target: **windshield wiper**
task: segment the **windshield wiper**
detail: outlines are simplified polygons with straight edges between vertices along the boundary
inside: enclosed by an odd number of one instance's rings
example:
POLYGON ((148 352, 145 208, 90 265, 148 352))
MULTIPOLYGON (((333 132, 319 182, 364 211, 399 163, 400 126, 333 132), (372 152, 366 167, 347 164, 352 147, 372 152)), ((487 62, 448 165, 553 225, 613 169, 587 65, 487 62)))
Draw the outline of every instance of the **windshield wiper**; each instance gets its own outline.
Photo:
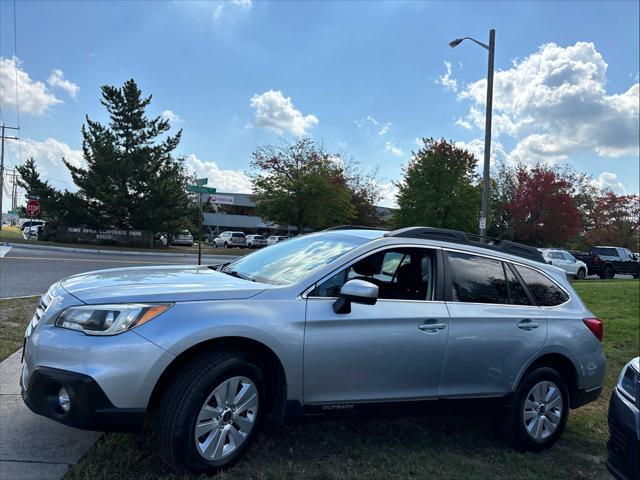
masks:
POLYGON ((217 271, 222 271, 222 269, 229 265, 232 262, 227 262, 225 263, 213 265, 208 266, 208 268, 217 271))
POLYGON ((221 272, 235 277, 254 282, 257 282, 253 278, 247 275, 242 274, 234 270, 230 270, 220 269, 221 272))

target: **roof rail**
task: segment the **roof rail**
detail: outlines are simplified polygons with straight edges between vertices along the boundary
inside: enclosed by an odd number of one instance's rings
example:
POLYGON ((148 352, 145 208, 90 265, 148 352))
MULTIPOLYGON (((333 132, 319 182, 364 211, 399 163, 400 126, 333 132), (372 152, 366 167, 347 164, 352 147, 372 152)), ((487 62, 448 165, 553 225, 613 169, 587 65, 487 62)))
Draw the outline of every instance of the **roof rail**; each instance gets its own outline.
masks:
POLYGON ((386 229, 375 227, 371 227, 355 225, 342 225, 338 226, 332 227, 322 230, 322 231, 326 231, 347 230, 375 230, 386 231, 386 229))
POLYGON ((386 233, 385 236, 392 237, 428 239, 455 243, 484 248, 525 258, 543 263, 546 263, 541 253, 537 248, 507 240, 499 240, 474 234, 468 234, 461 231, 428 227, 408 227, 386 233), (482 241, 474 241, 469 237, 478 238, 482 241))

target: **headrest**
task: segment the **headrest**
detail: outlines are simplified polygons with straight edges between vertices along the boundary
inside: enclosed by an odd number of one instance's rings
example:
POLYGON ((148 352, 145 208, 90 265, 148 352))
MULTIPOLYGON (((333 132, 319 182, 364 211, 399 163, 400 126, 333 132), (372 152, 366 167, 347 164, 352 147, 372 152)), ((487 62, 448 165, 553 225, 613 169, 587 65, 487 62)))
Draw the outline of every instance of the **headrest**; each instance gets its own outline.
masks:
POLYGON ((379 254, 375 254, 366 258, 355 263, 352 267, 356 274, 363 276, 371 277, 376 274, 380 273, 381 265, 383 258, 383 256, 379 254))

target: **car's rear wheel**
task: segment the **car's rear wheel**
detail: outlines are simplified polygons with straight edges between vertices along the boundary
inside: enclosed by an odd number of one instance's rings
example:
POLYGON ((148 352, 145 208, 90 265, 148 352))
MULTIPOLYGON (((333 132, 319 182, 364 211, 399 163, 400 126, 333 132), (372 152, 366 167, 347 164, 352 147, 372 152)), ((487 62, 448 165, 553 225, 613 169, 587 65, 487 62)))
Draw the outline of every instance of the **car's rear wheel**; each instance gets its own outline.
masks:
POLYGON ((569 398, 567 386, 562 376, 554 369, 547 367, 540 367, 527 374, 518 387, 507 421, 508 433, 510 441, 517 449, 527 451, 538 451, 552 446, 559 438, 564 430, 569 412, 569 398))
POLYGON ((241 458, 250 446, 260 426, 264 413, 266 396, 263 373, 252 357, 244 353, 234 352, 220 352, 206 357, 185 367, 164 395, 156 416, 158 425, 157 438, 163 460, 177 472, 212 473, 231 466, 241 458))
POLYGON ((225 241, 223 246, 225 249, 229 247, 228 243, 226 242, 225 241))
POLYGON ((602 276, 603 279, 610 279, 614 278, 614 271, 612 267, 610 266, 606 266, 603 271, 602 276))
POLYGON ((576 278, 578 280, 582 280, 586 278, 586 273, 585 269, 581 268, 577 271, 576 278))

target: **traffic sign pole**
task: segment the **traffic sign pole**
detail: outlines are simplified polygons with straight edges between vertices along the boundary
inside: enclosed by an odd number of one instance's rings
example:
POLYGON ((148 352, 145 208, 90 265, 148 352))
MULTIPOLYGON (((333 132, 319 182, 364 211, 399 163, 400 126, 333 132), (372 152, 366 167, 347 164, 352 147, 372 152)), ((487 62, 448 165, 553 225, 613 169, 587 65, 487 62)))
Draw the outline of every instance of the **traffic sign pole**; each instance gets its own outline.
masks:
POLYGON ((201 255, 202 233, 203 216, 202 201, 202 193, 198 193, 199 201, 199 230, 198 253, 198 265, 201 265, 201 255))
POLYGON ((203 219, 202 196, 203 193, 208 194, 216 194, 216 188, 208 187, 204 186, 208 181, 207 177, 200 179, 196 179, 196 185, 187 185, 187 192, 194 193, 198 193, 199 219, 198 260, 198 265, 201 265, 201 247, 203 236, 203 219))

